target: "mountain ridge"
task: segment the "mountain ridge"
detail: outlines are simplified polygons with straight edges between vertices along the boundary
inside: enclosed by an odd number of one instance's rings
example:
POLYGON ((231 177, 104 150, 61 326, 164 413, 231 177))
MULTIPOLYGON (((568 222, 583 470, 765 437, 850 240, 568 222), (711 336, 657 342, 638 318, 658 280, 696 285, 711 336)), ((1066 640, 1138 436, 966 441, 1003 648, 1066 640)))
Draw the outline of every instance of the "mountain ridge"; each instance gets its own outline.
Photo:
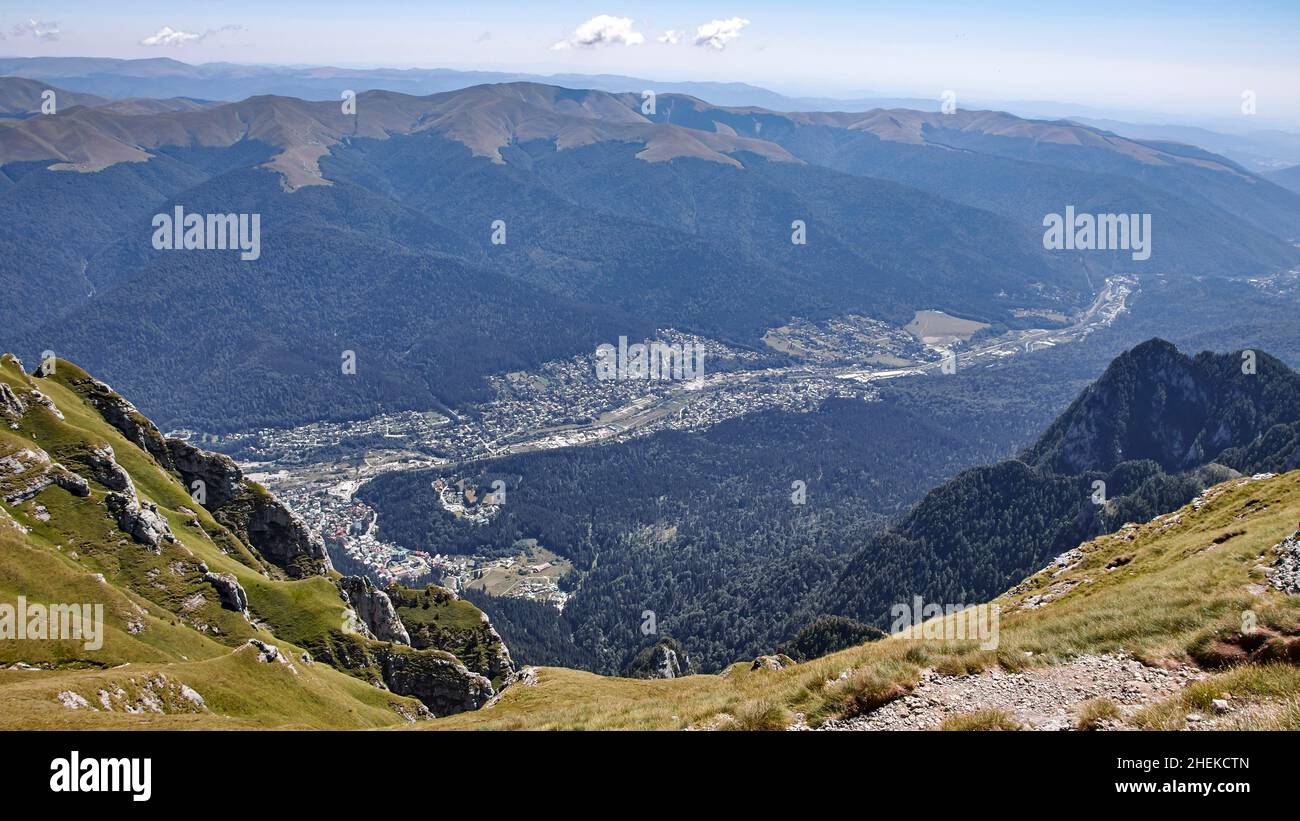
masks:
POLYGON ((1246 373, 1241 355, 1204 353, 1190 358, 1162 339, 1153 339, 1119 356, 1019 458, 967 470, 932 491, 895 527, 871 539, 853 556, 820 605, 824 611, 879 625, 898 590, 911 590, 929 600, 952 601, 989 598, 1077 543, 1171 511, 1209 486, 1236 475, 1300 467, 1300 375, 1264 352, 1251 352, 1256 369, 1246 373))
POLYGON ((796 161, 785 150, 762 141, 723 135, 702 135, 693 130, 654 124, 617 103, 613 95, 525 83, 477 87, 418 98, 384 91, 365 91, 355 97, 356 114, 345 113, 341 104, 267 95, 191 111, 122 113, 105 106, 67 111, 62 118, 31 118, 0 134, 0 164, 55 159, 54 169, 97 172, 120 162, 148 161, 151 150, 168 147, 196 146, 223 148, 244 140, 260 141, 280 150, 267 165, 283 176, 287 190, 329 183, 317 165, 331 147, 351 138, 385 138, 391 133, 439 132, 467 146, 473 154, 501 163, 500 148, 518 141, 553 139, 560 150, 599 141, 636 141, 646 146, 637 158, 653 162, 688 156, 735 165, 740 163, 727 155, 742 151, 781 161, 796 161))

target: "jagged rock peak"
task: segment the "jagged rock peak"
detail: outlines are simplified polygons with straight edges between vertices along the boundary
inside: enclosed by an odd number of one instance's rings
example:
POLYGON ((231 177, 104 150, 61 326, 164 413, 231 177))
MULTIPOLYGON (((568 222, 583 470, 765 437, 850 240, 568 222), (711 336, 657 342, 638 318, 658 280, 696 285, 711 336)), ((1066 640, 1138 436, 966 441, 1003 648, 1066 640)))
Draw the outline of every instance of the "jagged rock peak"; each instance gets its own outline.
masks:
POLYGON ((344 598, 356 613, 361 622, 375 639, 409 646, 411 642, 410 635, 397 613, 388 595, 375 587, 369 578, 362 576, 345 576, 336 581, 344 598))
POLYGON ((1126 461, 1151 460, 1168 472, 1180 472, 1214 460, 1227 449, 1246 447, 1272 425, 1295 423, 1294 397, 1300 394, 1300 376, 1263 351, 1207 352, 1189 357, 1167 341, 1156 338, 1143 343, 1113 359, 1101 377, 1097 378, 1021 457, 1026 463, 1068 476, 1091 471, 1108 471, 1126 461))

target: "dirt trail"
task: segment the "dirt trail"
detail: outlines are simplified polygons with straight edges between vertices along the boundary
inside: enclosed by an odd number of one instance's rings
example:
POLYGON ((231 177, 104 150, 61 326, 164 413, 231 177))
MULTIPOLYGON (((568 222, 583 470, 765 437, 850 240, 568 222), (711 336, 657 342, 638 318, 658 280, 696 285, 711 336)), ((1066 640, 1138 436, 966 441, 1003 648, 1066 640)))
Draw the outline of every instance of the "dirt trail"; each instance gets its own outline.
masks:
POLYGON ((1024 729, 1047 730, 1073 729, 1082 703, 1102 696, 1116 703, 1124 717, 1174 694, 1205 673, 1191 666, 1168 670, 1149 667, 1126 655, 1085 655, 1064 664, 1012 673, 997 669, 975 675, 941 676, 933 670, 924 670, 920 684, 909 694, 867 715, 829 722, 823 730, 917 730, 937 728, 945 718, 986 709, 1001 709, 1010 712, 1024 729))

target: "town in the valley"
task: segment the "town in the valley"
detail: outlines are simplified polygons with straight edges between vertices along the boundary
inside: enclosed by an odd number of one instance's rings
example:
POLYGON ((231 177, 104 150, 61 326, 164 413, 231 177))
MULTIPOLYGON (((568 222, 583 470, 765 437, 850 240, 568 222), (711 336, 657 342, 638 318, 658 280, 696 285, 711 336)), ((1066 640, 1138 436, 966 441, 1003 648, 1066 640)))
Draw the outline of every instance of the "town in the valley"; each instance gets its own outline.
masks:
POLYGON ((1042 317, 1058 327, 988 333, 987 326, 937 311, 922 311, 904 328, 852 314, 821 322, 795 318, 763 336, 764 350, 747 349, 671 330, 660 332, 659 342, 695 346, 704 352, 704 375, 690 380, 598 379, 591 355, 550 362, 535 371, 500 374, 490 379, 496 397, 461 419, 434 411, 383 412, 352 422, 325 422, 285 429, 265 429, 215 437, 190 431, 176 432, 233 455, 252 478, 266 485, 321 535, 336 562, 367 573, 380 582, 436 583, 457 591, 479 589, 494 595, 522 597, 563 608, 569 595, 559 585, 569 567, 558 551, 530 540, 514 545, 486 545, 479 555, 429 553, 385 540, 376 512, 355 495, 367 480, 388 471, 438 467, 445 476, 429 485, 429 503, 471 528, 492 520, 507 496, 456 478, 456 467, 508 454, 627 440, 665 430, 698 430, 762 409, 810 412, 831 396, 875 401, 881 380, 940 377, 954 368, 986 367, 1003 359, 1076 340, 1116 320, 1139 285, 1135 277, 1119 276, 1109 279, 1091 306, 1071 319, 1060 315, 1042 317))

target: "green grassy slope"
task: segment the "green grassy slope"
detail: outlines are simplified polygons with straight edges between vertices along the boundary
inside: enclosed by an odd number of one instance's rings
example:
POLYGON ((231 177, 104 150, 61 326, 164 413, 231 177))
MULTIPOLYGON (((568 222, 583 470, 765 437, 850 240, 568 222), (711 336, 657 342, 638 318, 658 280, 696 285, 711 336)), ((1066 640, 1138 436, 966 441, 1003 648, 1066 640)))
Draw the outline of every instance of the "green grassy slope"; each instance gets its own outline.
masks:
POLYGON ((53 483, 28 498, 0 502, 0 602, 96 603, 104 606, 103 647, 88 649, 85 641, 0 640, 0 727, 230 726, 356 728, 399 724, 422 713, 420 702, 371 685, 381 680, 374 655, 385 646, 348 629, 347 608, 331 574, 288 581, 190 497, 176 474, 163 469, 151 455, 126 438, 83 399, 85 373, 60 360, 53 375, 38 379, 24 373, 15 359, 0 357, 0 381, 28 406, 18 419, 0 419, 0 497, 11 497, 43 471, 38 460, 12 458, 39 452, 89 478, 84 498, 53 483), (94 478, 84 464, 107 444, 143 503, 154 503, 175 536, 154 549, 123 532, 103 502, 113 490, 94 478), (223 607, 216 589, 203 578, 202 568, 233 575, 247 594, 249 617, 223 607), (250 638, 278 647, 282 660, 262 661, 250 638), (319 660, 341 657, 356 662, 345 672, 319 660), (51 400, 54 410, 32 399, 33 389, 51 400), (182 685, 198 694, 203 703, 179 695, 182 685))

